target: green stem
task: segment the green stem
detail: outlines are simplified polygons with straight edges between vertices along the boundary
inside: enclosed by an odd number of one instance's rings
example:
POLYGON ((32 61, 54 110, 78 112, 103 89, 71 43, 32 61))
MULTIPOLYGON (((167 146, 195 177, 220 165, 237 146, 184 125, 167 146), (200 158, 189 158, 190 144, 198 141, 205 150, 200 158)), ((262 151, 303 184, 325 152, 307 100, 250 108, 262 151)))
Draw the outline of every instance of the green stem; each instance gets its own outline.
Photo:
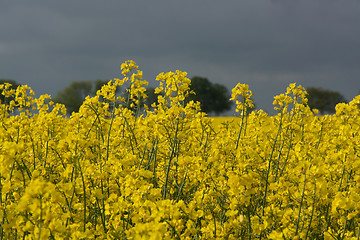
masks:
POLYGON ((347 217, 345 217, 345 221, 344 225, 343 229, 344 227, 342 234, 341 239, 344 239, 345 234, 346 230, 347 221, 348 221, 347 217))
POLYGON ((144 149, 141 160, 140 161, 138 168, 140 170, 142 164, 145 157, 147 143, 145 143, 144 149))
MULTIPOLYGON (((5 198, 5 200, 3 206, 4 206, 3 209, 3 214, 0 231, 0 239, 2 240, 4 236, 4 225, 7 213, 6 212, 7 201, 8 199, 9 193, 6 193, 5 198)), ((13 173, 14 167, 15 169, 15 161, 14 161, 11 168, 9 180, 7 181, 11 181, 13 173)))
POLYGON ((305 240, 307 239, 310 229, 314 213, 315 206, 316 194, 316 181, 314 181, 314 189, 313 196, 312 209, 310 218, 308 228, 305 236, 305 240))
POLYGON ((176 201, 179 201, 182 191, 184 186, 188 171, 188 169, 186 169, 185 175, 180 185, 180 187, 176 201))
POLYGON ((151 163, 154 157, 155 160, 157 149, 157 145, 158 141, 156 137, 152 142, 152 146, 150 152, 149 151, 148 161, 147 165, 145 169, 148 170, 150 167, 151 163))
POLYGON ((101 180, 101 190, 103 197, 102 201, 101 199, 102 210, 100 207, 101 217, 102 223, 104 231, 105 232, 107 232, 106 226, 105 211, 105 203, 104 198, 105 194, 104 193, 104 189, 103 180, 101 180))
POLYGON ((250 210, 250 206, 248 206, 247 209, 246 215, 248 219, 248 226, 249 240, 251 240, 252 232, 251 221, 250 210))
POLYGON ((319 139, 316 146, 316 148, 317 150, 319 146, 322 138, 323 128, 323 123, 321 126, 319 139))
POLYGON ((177 135, 178 133, 179 119, 177 119, 176 129, 175 131, 175 135, 173 139, 172 149, 171 152, 167 166, 166 175, 164 186, 163 193, 163 199, 166 199, 167 188, 169 175, 171 164, 173 158, 175 154, 177 142, 178 142, 177 135))
POLYGON ((77 159, 78 163, 78 167, 80 174, 82 182, 83 194, 83 209, 84 207, 83 212, 83 230, 85 233, 86 229, 86 211, 87 201, 86 190, 85 181, 82 169, 81 170, 80 159, 77 159))
POLYGON ((278 130, 275 137, 274 142, 270 155, 268 165, 265 182, 265 187, 263 201, 262 216, 264 216, 264 212, 266 205, 267 192, 269 183, 269 178, 271 167, 272 156, 273 156, 275 149, 277 141, 277 139, 280 134, 282 127, 282 123, 283 113, 281 113, 279 125, 278 130))
POLYGON ((42 197, 40 194, 40 216, 39 227, 38 240, 42 239, 41 238, 42 222, 43 221, 42 217, 43 213, 42 202, 42 197))
POLYGON ((304 173, 304 180, 302 193, 300 202, 299 206, 298 217, 296 225, 295 237, 296 236, 298 235, 298 231, 299 227, 300 219, 303 202, 304 197, 305 193, 306 179, 306 173, 304 173))
POLYGON ((105 163, 107 162, 109 157, 110 141, 110 136, 113 123, 114 119, 115 107, 116 109, 115 105, 115 101, 114 104, 113 109, 112 111, 110 124, 107 137, 106 155, 105 163))
POLYGON ((206 149, 208 141, 209 133, 207 132, 205 141, 204 146, 203 154, 207 153, 206 152, 206 149))
POLYGON ((342 173, 338 189, 339 192, 341 189, 342 184, 345 173, 345 169, 346 165, 345 167, 346 157, 348 156, 345 155, 344 163, 343 166, 342 173))
POLYGON ((235 150, 237 150, 239 143, 242 130, 244 122, 245 114, 243 113, 242 115, 240 128, 237 139, 235 150))
POLYGON ((289 147, 287 153, 284 163, 283 167, 282 168, 280 171, 279 175, 276 179, 278 182, 283 173, 287 164, 288 158, 289 160, 290 152, 290 151, 292 147, 292 139, 290 139, 289 147))

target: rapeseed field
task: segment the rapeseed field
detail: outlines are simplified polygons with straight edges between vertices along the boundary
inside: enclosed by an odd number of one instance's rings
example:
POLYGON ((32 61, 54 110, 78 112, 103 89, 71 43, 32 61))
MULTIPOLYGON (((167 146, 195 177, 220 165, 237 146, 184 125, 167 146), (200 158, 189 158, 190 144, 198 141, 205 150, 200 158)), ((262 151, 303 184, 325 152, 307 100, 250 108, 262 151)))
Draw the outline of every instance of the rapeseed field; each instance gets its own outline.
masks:
POLYGON ((319 116, 307 106, 306 92, 304 88, 291 83, 285 93, 274 97, 274 106, 279 113, 271 117, 261 110, 246 111, 252 107, 252 94, 247 85, 238 83, 232 91, 232 98, 239 116, 229 121, 221 121, 206 116, 195 102, 184 103, 191 83, 184 72, 178 71, 159 74, 156 79, 159 83, 156 93, 161 93, 157 103, 143 111, 141 107, 145 93, 146 81, 142 80, 142 73, 133 61, 128 61, 121 65, 123 78, 110 81, 94 97, 86 99, 78 112, 68 117, 64 105, 53 103, 47 94, 37 98, 28 86, 19 86, 15 92, 8 84, 0 86, 3 95, 12 100, 9 105, 0 104, 0 239, 360 239, 360 135, 359 96, 347 104, 338 104, 334 115, 319 116), (117 86, 130 85, 126 99, 116 95, 117 86))

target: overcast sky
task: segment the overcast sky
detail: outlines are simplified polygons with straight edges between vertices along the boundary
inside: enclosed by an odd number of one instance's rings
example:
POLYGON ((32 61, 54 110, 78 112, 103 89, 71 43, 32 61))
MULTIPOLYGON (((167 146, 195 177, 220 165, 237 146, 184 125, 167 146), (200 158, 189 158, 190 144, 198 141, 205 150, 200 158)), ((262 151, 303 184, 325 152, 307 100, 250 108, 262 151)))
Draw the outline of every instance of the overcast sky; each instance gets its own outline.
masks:
POLYGON ((75 0, 71 1, 47 0, 1 0, 0 5, 0 78, 12 79, 20 83, 29 85, 38 95, 47 93, 53 96, 74 81, 105 79, 111 79, 119 77, 121 62, 131 59, 138 63, 144 72, 144 78, 155 87, 155 76, 161 72, 180 70, 188 72, 188 77, 197 76, 207 77, 210 81, 223 84, 230 90, 239 82, 249 84, 258 108, 271 112, 273 96, 285 92, 289 83, 295 82, 306 87, 314 86, 337 91, 350 100, 360 92, 360 0, 223 0, 184 0, 180 1, 164 0, 102 0, 75 0))

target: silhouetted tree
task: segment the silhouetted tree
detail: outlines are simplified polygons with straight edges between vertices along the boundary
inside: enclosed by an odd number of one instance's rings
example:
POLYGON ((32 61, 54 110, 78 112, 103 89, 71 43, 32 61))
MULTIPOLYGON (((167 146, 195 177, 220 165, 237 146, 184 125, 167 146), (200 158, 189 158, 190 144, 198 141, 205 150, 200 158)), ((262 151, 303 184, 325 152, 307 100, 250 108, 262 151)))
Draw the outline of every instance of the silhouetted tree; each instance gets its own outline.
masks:
POLYGON ((88 96, 92 96, 96 95, 96 92, 101 89, 102 86, 108 82, 109 81, 103 80, 96 80, 95 82, 93 81, 86 81, 76 82, 78 81, 73 82, 67 87, 61 91, 58 92, 53 100, 55 102, 61 103, 64 104, 70 114, 73 112, 77 112, 85 99, 88 96))
POLYGON ((192 100, 200 102, 201 110, 204 112, 209 113, 213 112, 217 115, 225 111, 230 110, 232 104, 229 100, 231 96, 227 88, 223 85, 217 83, 213 84, 207 78, 195 76, 191 80, 191 84, 190 89, 194 91, 196 95, 191 95, 187 98, 187 102, 188 101, 192 100))
POLYGON ((165 94, 161 93, 155 93, 155 88, 149 86, 149 87, 146 88, 146 92, 144 93, 148 96, 147 97, 144 101, 144 105, 145 104, 150 108, 153 103, 158 104, 158 96, 163 95, 165 94))
MULTIPOLYGON (((14 89, 16 90, 19 85, 21 85, 16 82, 16 81, 8 79, 0 79, 0 84, 10 83, 11 85, 10 89, 14 89)), ((16 99, 13 97, 9 97, 5 98, 5 96, 1 94, 1 91, 0 93, 0 97, 1 103, 9 104, 11 100, 12 100, 16 99)))
POLYGON ((155 93, 155 88, 152 87, 147 85, 145 93, 147 96, 146 98, 140 97, 139 102, 139 104, 135 103, 135 101, 131 99, 130 100, 129 92, 129 88, 125 89, 127 90, 121 93, 122 97, 127 101, 125 102, 120 104, 132 111, 136 114, 144 113, 145 106, 143 105, 147 105, 148 109, 153 109, 152 105, 153 103, 158 104, 158 96, 160 95, 164 96, 163 92, 159 93, 155 93))
POLYGON ((339 103, 343 102, 347 102, 347 100, 338 92, 324 89, 315 87, 311 87, 306 90, 308 94, 307 99, 308 97, 308 104, 311 109, 318 109, 320 113, 320 114, 329 113, 335 113, 335 106, 339 103))
POLYGON ((101 89, 103 85, 107 84, 109 81, 110 80, 101 80, 99 79, 95 81, 95 85, 94 89, 92 93, 92 95, 96 95, 97 91, 101 89))

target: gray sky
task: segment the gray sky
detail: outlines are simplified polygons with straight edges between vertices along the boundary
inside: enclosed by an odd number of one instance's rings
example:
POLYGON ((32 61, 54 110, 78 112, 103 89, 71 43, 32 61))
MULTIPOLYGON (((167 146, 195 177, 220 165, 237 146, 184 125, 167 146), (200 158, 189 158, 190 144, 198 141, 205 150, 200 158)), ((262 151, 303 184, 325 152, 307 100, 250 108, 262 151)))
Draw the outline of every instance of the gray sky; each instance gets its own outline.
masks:
POLYGON ((38 95, 47 93, 53 96, 74 81, 105 79, 111 79, 119 77, 121 62, 131 59, 138 63, 144 72, 144 78, 155 87, 155 76, 161 72, 180 70, 188 72, 189 77, 196 76, 207 77, 210 81, 224 84, 230 91, 239 82, 248 84, 253 92, 256 106, 271 113, 273 96, 285 92, 289 83, 296 82, 306 87, 313 86, 338 91, 350 100, 360 92, 360 0, 303 0, 299 1, 279 0, 185 0, 181 1, 165 0, 140 1, 134 0, 75 0, 71 1, 45 0, 2 0, 0 4, 0 78, 12 79, 20 83, 29 85, 38 95))

